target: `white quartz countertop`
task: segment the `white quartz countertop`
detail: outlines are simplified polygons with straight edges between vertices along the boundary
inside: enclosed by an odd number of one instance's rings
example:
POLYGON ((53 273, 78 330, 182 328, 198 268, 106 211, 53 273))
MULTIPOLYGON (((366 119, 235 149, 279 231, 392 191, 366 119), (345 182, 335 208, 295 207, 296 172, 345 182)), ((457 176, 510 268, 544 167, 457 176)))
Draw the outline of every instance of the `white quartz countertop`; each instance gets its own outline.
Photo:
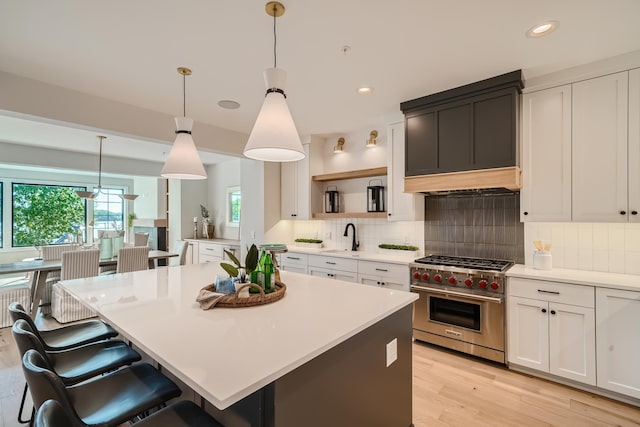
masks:
POLYGON ((201 310, 195 300, 200 288, 214 281, 216 274, 223 272, 216 264, 206 263, 73 280, 61 282, 64 288, 98 312, 104 319, 181 380, 218 408, 223 409, 261 388, 416 300, 416 294, 282 271, 281 278, 288 288, 284 298, 271 304, 242 308, 216 308, 206 311, 201 310))
POLYGON ((640 291, 640 275, 634 275, 615 273, 555 268, 551 270, 539 270, 520 264, 516 264, 509 269, 506 274, 509 277, 516 277, 554 281, 568 283, 626 290, 640 291))
POLYGON ((293 253, 301 253, 315 255, 332 256, 359 260, 376 261, 407 265, 420 257, 411 252, 411 255, 404 256, 401 254, 397 254, 401 251, 390 251, 382 253, 373 252, 357 251, 343 250, 327 248, 311 248, 292 246, 288 246, 288 252, 293 253))

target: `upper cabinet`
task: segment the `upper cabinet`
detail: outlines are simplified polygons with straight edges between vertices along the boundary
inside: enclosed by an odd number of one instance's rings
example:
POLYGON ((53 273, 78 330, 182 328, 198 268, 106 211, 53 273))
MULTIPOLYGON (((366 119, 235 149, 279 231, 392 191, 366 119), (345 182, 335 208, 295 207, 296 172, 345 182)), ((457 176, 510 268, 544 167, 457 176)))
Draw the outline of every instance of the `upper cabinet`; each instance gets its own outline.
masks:
POLYGON ((389 153, 387 167, 388 172, 387 179, 388 190, 387 194, 387 215, 389 221, 423 220, 424 216, 424 196, 410 193, 404 193, 405 140, 404 125, 403 122, 392 124, 387 127, 387 137, 389 153))
POLYGON ((518 157, 517 149, 519 93, 522 87, 520 70, 507 74, 421 98, 401 103, 401 108, 405 115, 406 133, 406 176, 411 176, 516 166, 518 157))
POLYGON ((281 219, 292 220, 307 220, 311 219, 311 211, 313 203, 311 181, 311 158, 313 149, 311 143, 306 142, 302 144, 305 151, 305 158, 295 162, 285 162, 281 163, 281 219))
POLYGON ((640 69, 634 69, 527 94, 523 98, 523 186, 521 195, 522 221, 640 222, 640 199, 640 69))
POLYGON ((562 86, 523 95, 522 170, 523 186, 521 190, 521 221, 571 221, 571 85, 562 86))

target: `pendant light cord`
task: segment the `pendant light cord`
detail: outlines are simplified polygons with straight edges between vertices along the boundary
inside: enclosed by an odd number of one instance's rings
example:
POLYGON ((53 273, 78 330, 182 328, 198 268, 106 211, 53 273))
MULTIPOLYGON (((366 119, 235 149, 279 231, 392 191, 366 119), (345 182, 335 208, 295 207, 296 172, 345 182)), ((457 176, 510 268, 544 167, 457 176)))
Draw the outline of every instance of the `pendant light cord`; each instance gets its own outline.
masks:
POLYGON ((186 117, 186 77, 184 73, 183 76, 183 117, 186 117))
POLYGON ((277 7, 275 3, 273 6, 273 22, 274 42, 274 68, 277 68, 277 53, 276 48, 277 42, 276 23, 277 7))
POLYGON ((102 156, 102 148, 104 136, 99 136, 100 141, 99 150, 99 176, 98 191, 102 190, 101 189, 101 176, 102 156))

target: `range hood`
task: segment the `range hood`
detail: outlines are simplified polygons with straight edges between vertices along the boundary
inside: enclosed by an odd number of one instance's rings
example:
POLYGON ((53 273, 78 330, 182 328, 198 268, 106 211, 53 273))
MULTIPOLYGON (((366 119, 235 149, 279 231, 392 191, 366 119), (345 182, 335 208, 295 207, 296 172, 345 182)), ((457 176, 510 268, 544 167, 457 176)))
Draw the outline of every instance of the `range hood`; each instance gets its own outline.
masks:
POLYGON ((401 109, 405 116, 405 169, 404 192, 411 193, 441 194, 445 192, 458 192, 462 190, 487 191, 518 191, 521 187, 521 174, 519 166, 518 135, 520 95, 523 87, 521 69, 474 83, 401 103, 401 109))

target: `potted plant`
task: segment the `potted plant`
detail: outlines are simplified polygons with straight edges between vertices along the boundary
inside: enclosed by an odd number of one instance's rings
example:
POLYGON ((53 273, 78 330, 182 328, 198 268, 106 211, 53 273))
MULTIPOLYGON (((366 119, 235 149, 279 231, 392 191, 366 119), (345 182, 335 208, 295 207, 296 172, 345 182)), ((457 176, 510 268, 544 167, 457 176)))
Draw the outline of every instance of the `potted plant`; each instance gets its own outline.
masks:
POLYGON ((203 231, 202 233, 202 237, 208 239, 212 239, 214 236, 214 225, 210 223, 209 210, 204 206, 200 204, 201 211, 203 231))
POLYGON ((382 243, 378 245, 379 252, 392 254, 397 256, 406 257, 413 257, 418 256, 419 248, 416 246, 409 245, 389 244, 382 243))
POLYGON ((248 281, 247 277, 255 270, 258 264, 258 250, 255 244, 253 244, 248 249, 245 258, 245 262, 243 266, 234 254, 226 250, 224 252, 235 265, 224 262, 220 262, 220 266, 228 273, 230 277, 237 277, 241 283, 247 283, 248 281))

